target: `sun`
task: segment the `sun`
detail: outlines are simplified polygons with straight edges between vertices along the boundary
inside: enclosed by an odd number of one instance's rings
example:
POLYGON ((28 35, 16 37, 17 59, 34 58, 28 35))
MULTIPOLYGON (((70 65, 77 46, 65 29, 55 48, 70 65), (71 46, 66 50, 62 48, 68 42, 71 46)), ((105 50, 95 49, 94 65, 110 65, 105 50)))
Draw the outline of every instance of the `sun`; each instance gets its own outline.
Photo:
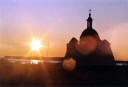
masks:
POLYGON ((36 50, 34 51, 39 51, 40 48, 42 48, 42 44, 41 44, 40 40, 36 39, 34 39, 30 44, 33 51, 36 50))

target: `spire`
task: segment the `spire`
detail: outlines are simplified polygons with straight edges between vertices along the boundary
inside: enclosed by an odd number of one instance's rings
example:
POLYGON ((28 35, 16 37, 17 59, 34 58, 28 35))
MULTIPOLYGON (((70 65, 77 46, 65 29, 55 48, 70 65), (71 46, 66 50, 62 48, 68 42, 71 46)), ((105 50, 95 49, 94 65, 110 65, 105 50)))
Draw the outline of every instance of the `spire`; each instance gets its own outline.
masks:
POLYGON ((89 9, 89 17, 91 17, 91 9, 89 9))
POLYGON ((92 23, 93 19, 91 17, 91 9, 89 9, 89 16, 87 20, 87 29, 92 29, 92 23))

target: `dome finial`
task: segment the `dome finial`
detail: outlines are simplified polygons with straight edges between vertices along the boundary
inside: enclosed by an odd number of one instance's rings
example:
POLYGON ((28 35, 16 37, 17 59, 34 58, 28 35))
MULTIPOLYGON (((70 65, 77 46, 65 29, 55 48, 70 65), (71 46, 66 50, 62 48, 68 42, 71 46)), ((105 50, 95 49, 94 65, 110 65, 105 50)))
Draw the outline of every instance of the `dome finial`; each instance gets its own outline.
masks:
POLYGON ((89 9, 89 17, 91 17, 91 11, 93 10, 89 9))

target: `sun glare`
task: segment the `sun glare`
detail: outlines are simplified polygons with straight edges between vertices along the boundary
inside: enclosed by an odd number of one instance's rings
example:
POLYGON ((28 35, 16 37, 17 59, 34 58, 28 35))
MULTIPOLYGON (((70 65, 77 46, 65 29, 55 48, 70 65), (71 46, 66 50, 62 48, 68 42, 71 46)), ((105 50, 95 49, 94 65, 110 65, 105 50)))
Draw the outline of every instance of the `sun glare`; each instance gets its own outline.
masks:
POLYGON ((34 39, 30 44, 32 48, 32 50, 39 51, 40 48, 42 48, 42 44, 41 44, 40 40, 34 39))

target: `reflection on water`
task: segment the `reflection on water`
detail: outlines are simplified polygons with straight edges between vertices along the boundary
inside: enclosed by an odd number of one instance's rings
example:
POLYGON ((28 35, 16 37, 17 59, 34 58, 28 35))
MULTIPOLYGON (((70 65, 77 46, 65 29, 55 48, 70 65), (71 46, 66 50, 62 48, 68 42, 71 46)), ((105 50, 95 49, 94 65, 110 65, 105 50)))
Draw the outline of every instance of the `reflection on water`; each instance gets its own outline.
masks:
POLYGON ((31 60, 30 63, 33 64, 38 64, 39 62, 39 60, 31 60))
POLYGON ((117 66, 128 66, 128 63, 116 63, 117 66))
POLYGON ((53 63, 61 63, 62 61, 49 60, 39 60, 27 59, 9 59, 7 60, 11 63, 15 63, 28 64, 37 64, 46 62, 53 63))
MULTIPOLYGON (((14 63, 27 64, 37 64, 46 62, 47 63, 62 63, 62 60, 56 60, 54 59, 55 60, 50 59, 52 60, 48 60, 44 59, 46 60, 40 59, 41 60, 35 59, 21 59, 23 58, 19 59, 14 57, 15 58, 8 58, 7 59, 10 63, 14 63)), ((128 66, 128 61, 116 61, 116 65, 119 66, 128 66)), ((1 61, 7 58, 1 58, 0 57, 0 61, 1 61)))

